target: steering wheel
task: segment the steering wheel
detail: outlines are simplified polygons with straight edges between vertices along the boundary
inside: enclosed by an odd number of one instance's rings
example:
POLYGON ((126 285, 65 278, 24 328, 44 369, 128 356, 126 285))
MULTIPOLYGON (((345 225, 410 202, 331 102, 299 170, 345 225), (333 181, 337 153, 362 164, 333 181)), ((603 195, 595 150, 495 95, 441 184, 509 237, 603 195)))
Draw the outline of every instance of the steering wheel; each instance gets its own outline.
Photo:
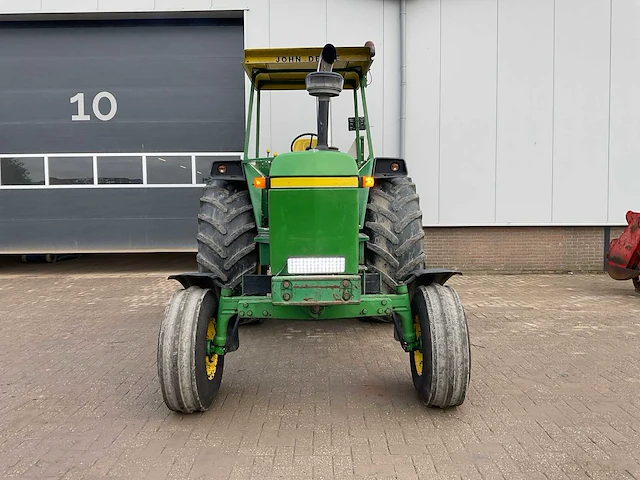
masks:
POLYGON ((317 139, 317 134, 315 133, 302 133, 295 137, 292 142, 289 150, 293 152, 293 148, 296 141, 302 137, 306 136, 310 136, 309 145, 310 146, 305 149, 310 151, 312 142, 314 135, 317 139))

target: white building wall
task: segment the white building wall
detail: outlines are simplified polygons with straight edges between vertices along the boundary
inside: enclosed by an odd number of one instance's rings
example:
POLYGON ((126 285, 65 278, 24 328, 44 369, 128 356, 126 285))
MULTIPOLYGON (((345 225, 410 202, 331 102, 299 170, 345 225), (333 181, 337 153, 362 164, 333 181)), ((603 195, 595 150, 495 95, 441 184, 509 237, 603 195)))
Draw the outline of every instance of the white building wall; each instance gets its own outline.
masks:
POLYGON ((640 210, 640 190, 637 183, 640 178, 640 81, 640 28, 640 2, 632 0, 612 0, 611 37, 610 133, 608 189, 608 220, 616 222, 623 220, 627 209, 640 210))
MULTIPOLYGON (((640 85, 637 81, 640 65, 640 4, 635 0, 407 0, 407 109, 406 158, 422 199, 425 225, 526 225, 623 224, 626 209, 640 210, 640 193, 636 187, 640 172, 640 85)), ((326 43, 361 45, 367 40, 375 41, 377 52, 368 99, 377 155, 399 154, 400 79, 399 0, 241 0, 0 0, 0 13, 54 13, 245 10, 245 38, 247 47, 320 45, 326 43)), ((262 117, 270 120, 262 131, 260 145, 282 151, 302 126, 314 122, 308 96, 301 92, 300 98, 283 104, 279 93, 265 96, 262 117)), ((352 136, 343 126, 347 108, 338 101, 334 107, 334 143, 347 149, 352 136)))
POLYGON ((554 78, 554 125, 552 194, 553 206, 551 221, 560 222, 591 222, 602 223, 607 221, 607 191, 609 124, 610 0, 566 0, 556 5, 555 67, 554 78))
POLYGON ((497 40, 498 61, 497 65, 496 152, 495 171, 496 175, 495 222, 542 223, 550 221, 552 209, 552 182, 553 166, 552 162, 553 146, 553 64, 554 0, 518 0, 500 3, 497 20, 500 28, 497 40))
POLYGON ((640 52, 640 4, 633 0, 427 0, 408 2, 409 39, 408 95, 409 101, 407 157, 422 197, 426 225, 586 225, 623 224, 627 209, 640 210, 640 191, 633 186, 640 173, 640 85, 632 79, 638 76, 640 52))

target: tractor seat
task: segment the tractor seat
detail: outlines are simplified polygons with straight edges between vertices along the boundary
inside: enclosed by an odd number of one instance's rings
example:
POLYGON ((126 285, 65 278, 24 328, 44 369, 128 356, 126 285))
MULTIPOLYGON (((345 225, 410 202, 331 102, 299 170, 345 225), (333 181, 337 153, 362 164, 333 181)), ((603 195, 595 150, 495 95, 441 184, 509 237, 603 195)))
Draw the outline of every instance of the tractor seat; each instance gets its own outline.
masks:
POLYGON ((294 142, 293 146, 292 151, 296 152, 299 151, 306 151, 311 143, 311 148, 315 148, 317 145, 317 137, 313 137, 311 142, 309 138, 301 137, 294 142))

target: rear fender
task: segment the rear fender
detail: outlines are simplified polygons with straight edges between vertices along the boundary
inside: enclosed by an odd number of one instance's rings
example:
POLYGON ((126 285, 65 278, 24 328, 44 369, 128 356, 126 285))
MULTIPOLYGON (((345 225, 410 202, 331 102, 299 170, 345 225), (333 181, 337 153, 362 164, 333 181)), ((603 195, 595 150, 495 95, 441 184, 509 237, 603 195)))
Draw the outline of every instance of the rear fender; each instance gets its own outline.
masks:
POLYGON ((246 182, 246 177, 241 158, 233 158, 231 159, 219 160, 215 160, 212 164, 210 175, 212 179, 217 179, 231 181, 241 181, 246 182))
POLYGON ((405 160, 400 158, 386 157, 376 157, 374 160, 373 177, 377 179, 400 177, 407 177, 408 172, 405 160), (392 164, 394 167, 392 170, 392 164))

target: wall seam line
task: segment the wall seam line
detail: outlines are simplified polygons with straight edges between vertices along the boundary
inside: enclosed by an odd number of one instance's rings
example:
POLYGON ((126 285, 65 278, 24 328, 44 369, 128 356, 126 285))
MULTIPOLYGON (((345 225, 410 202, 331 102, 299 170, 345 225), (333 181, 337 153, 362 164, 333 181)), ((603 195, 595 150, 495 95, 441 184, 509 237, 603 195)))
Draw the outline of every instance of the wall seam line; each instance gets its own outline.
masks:
POLYGON ((438 97, 438 173, 437 171, 438 179, 437 215, 437 223, 440 224, 441 216, 441 194, 442 196, 441 187, 441 137, 442 115, 442 108, 441 110, 442 102, 442 1, 439 0, 439 46, 439 74, 438 97))
POLYGON ((499 73, 499 0, 496 0, 496 78, 495 92, 496 96, 495 105, 495 130, 494 173, 494 222, 497 222, 497 209, 498 205, 497 201, 498 181, 498 106, 499 89, 498 87, 499 73))
POLYGON ((608 112, 607 159, 607 173, 606 196, 606 222, 609 222, 610 210, 610 183, 611 167, 610 163, 611 159, 611 110, 612 88, 612 36, 613 14, 613 0, 610 0, 609 21, 609 73, 608 96, 608 112))
MULTIPOLYGON (((385 127, 384 119, 386 118, 385 113, 385 82, 384 84, 385 61, 386 55, 383 55, 382 60, 382 92, 383 96, 381 109, 382 111, 382 116, 383 132, 381 141, 382 143, 382 154, 385 155, 385 132, 384 125, 385 127)), ((383 0, 382 7, 382 32, 383 46, 386 46, 386 33, 384 17, 385 19, 385 12, 386 2, 387 1, 383 0)))
POLYGON ((550 214, 550 222, 553 223, 554 201, 554 173, 555 151, 555 107, 556 109, 555 100, 555 84, 556 76, 555 78, 556 62, 556 0, 553 0, 553 18, 552 51, 552 102, 551 141, 551 191, 550 214))
MULTIPOLYGON (((268 141, 269 149, 273 144, 273 113, 272 92, 268 92, 269 98, 269 128, 268 141)), ((271 0, 268 0, 268 6, 269 12, 268 16, 269 20, 268 25, 268 40, 270 49, 272 45, 271 34, 271 15, 272 11, 271 4, 271 0)))

